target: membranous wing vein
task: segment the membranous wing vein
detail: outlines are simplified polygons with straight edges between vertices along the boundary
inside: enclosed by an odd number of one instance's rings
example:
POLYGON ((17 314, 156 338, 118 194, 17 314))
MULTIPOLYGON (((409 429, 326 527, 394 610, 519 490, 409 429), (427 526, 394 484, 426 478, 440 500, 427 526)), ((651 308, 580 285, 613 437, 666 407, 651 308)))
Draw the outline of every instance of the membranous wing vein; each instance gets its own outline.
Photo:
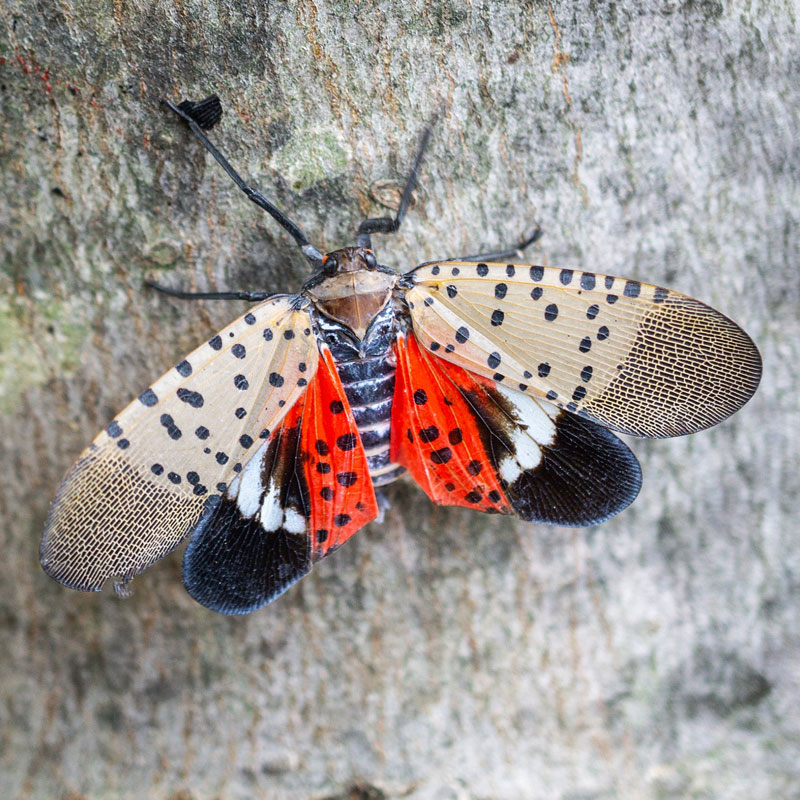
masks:
POLYGON ((298 307, 295 297, 281 296, 264 301, 195 350, 125 408, 87 448, 65 476, 51 510, 41 548, 42 565, 52 577, 73 588, 98 591, 110 576, 127 581, 175 547, 201 520, 211 498, 221 495, 300 397, 317 370, 319 355, 308 312, 298 307))
POLYGON ((711 427, 737 410, 753 395, 761 375, 760 355, 745 332, 721 313, 694 299, 657 286, 591 273, 540 266, 442 262, 420 266, 405 277, 413 286, 405 293, 415 332, 423 347, 440 357, 518 391, 522 391, 618 431, 643 436, 660 437, 680 435, 711 427))

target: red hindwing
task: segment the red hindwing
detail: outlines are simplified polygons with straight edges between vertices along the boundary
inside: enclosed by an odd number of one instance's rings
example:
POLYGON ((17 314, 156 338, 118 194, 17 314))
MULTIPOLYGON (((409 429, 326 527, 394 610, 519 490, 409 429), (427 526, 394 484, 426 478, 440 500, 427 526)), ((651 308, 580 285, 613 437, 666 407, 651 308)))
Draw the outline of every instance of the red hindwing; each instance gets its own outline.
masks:
POLYGON ((300 452, 310 499, 309 535, 311 539, 311 551, 315 560, 324 556, 377 516, 378 509, 365 455, 356 424, 330 351, 323 347, 318 370, 306 393, 287 415, 284 425, 296 425, 298 418, 302 417, 300 452))
POLYGON ((489 512, 509 514, 513 513, 486 451, 484 438, 489 432, 479 428, 479 419, 461 390, 481 394, 483 379, 455 365, 430 356, 422 350, 413 334, 398 336, 395 346, 397 365, 391 436, 391 459, 407 468, 415 480, 435 503, 446 505, 458 505, 489 512))

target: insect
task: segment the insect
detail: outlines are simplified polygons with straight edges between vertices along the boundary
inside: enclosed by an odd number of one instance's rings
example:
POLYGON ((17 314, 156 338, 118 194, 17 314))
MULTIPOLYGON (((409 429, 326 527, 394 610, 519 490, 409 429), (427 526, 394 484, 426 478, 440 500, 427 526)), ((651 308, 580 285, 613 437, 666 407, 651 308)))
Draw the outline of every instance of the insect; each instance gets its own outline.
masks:
POLYGON ((627 507, 638 494, 642 476, 635 456, 613 432, 649 437, 679 436, 714 426, 740 408, 755 392, 761 373, 760 353, 745 332, 721 313, 694 299, 660 287, 590 272, 505 262, 510 253, 426 263, 402 275, 376 260, 370 236, 397 231, 409 204, 431 128, 425 129, 396 217, 366 219, 358 228, 356 245, 323 255, 288 217, 244 181, 204 134, 222 117, 218 97, 198 102, 168 103, 249 198, 266 211, 293 237, 315 271, 297 295, 258 292, 204 293, 197 297, 248 299, 259 303, 180 361, 115 417, 70 467, 54 499, 41 546, 41 564, 51 577, 71 588, 97 591, 111 578, 118 589, 188 538, 183 564, 184 587, 201 604, 224 614, 246 614, 273 600, 381 512, 381 488, 408 472, 434 502, 557 525, 584 526, 599 523, 627 507))

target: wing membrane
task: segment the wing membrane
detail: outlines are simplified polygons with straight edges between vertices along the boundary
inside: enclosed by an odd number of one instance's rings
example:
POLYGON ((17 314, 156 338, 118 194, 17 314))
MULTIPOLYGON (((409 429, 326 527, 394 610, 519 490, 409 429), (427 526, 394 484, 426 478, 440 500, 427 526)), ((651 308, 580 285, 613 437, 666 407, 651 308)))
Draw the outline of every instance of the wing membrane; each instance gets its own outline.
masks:
POLYGON ((662 437, 686 434, 712 426, 733 413, 751 398, 761 377, 761 355, 745 332, 725 316, 697 300, 659 287, 613 277, 550 267, 443 262, 419 267, 406 277, 415 283, 406 295, 415 332, 423 346, 450 362, 619 431, 641 436, 662 437))
POLYGON ((48 575, 73 588, 97 591, 110 576, 127 581, 175 547, 214 507, 208 502, 225 491, 228 481, 240 471, 305 390, 317 370, 318 352, 307 311, 294 309, 294 298, 283 296, 264 301, 199 347, 139 396, 100 433, 67 472, 53 503, 41 547, 41 562, 48 575))

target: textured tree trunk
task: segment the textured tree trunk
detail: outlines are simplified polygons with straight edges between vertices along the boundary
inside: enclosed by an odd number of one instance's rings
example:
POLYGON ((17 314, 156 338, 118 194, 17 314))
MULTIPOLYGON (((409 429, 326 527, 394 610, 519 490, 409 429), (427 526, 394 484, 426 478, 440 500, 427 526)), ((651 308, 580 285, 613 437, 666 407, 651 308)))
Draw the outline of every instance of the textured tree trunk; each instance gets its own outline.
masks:
POLYGON ((3 456, 1 585, 0 796, 10 798, 528 798, 800 798, 800 478, 798 468, 798 264, 800 83, 796 2, 447 2, 242 2, 40 1, 6 0, 0 7, 3 202, 0 206, 0 445, 3 456), (182 288, 297 290, 308 273, 304 258, 272 220, 251 205, 159 102, 219 93, 227 113, 212 136, 236 165, 299 222, 322 251, 352 243, 358 221, 395 203, 423 124, 444 104, 413 209, 399 234, 374 237, 380 260, 404 270, 422 261, 507 246, 540 222, 546 233, 528 259, 661 283, 705 300, 743 324, 763 350, 765 369, 761 390, 743 411, 716 429, 678 440, 632 442, 646 477, 637 503, 605 525, 586 530, 547 528, 433 506, 410 482, 395 485, 386 524, 369 526, 276 603, 246 618, 222 618, 191 601, 180 584, 180 554, 173 554, 135 580, 133 599, 73 592, 47 579, 37 564, 38 544, 51 497, 71 460, 114 413, 185 353, 243 311, 244 303, 187 303, 146 289, 146 276, 182 288))

